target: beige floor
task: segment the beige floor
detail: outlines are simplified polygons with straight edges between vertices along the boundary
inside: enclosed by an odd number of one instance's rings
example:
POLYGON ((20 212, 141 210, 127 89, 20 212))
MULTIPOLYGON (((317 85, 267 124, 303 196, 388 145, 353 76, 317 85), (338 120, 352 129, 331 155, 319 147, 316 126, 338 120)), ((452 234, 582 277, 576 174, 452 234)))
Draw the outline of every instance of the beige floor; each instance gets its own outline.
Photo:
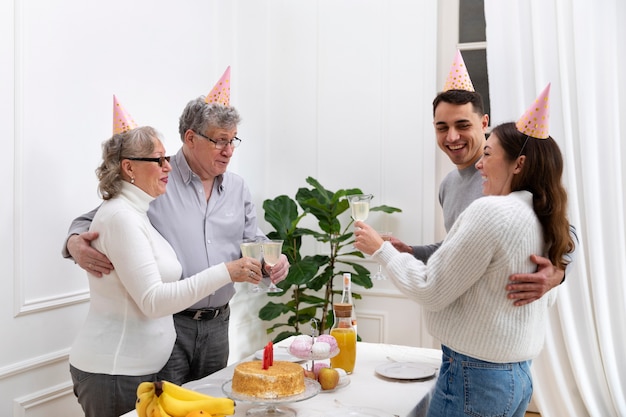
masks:
POLYGON ((530 412, 526 412, 525 415, 525 417, 540 417, 540 414, 538 413, 530 412))

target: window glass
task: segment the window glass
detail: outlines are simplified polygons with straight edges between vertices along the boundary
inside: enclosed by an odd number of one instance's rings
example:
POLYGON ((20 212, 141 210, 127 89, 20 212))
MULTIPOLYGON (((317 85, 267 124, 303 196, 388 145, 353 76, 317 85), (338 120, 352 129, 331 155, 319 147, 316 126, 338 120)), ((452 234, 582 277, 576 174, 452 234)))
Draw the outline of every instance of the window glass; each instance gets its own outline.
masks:
POLYGON ((459 43, 482 42, 486 41, 484 7, 484 0, 460 0, 459 7, 459 43))
POLYGON ((490 114, 489 84, 488 77, 486 55, 486 49, 479 49, 477 50, 464 50, 461 52, 473 85, 476 91, 482 95, 486 114, 490 114))

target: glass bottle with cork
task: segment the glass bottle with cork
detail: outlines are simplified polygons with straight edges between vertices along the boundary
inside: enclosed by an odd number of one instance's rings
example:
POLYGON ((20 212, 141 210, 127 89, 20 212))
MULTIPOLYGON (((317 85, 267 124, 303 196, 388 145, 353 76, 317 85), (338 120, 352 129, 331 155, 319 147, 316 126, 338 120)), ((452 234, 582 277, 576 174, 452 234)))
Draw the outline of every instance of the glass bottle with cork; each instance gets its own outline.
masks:
POLYGON ((353 309, 352 304, 344 303, 335 303, 333 307, 335 321, 331 329, 330 333, 337 341, 339 349, 339 353, 330 359, 330 364, 332 368, 341 368, 345 370, 347 374, 351 374, 354 369, 356 358, 356 341, 357 343, 356 331, 352 324, 352 313, 353 309))
POLYGON ((343 273, 343 288, 342 295, 340 303, 343 304, 348 304, 352 306, 352 311, 351 315, 352 325, 354 328, 356 333, 358 334, 357 321, 354 304, 353 302, 351 288, 351 273, 343 273))

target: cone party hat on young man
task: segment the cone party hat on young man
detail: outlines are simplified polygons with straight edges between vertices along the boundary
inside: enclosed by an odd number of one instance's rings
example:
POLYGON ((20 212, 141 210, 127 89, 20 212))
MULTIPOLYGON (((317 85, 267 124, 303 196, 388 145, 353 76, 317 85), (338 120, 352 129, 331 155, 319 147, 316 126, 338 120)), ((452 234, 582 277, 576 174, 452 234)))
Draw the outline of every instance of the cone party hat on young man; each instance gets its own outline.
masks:
POLYGON ((113 134, 117 134, 126 132, 137 127, 138 126, 130 115, 119 102, 116 96, 114 94, 113 99, 114 102, 113 107, 113 134))
POLYGON ((516 123, 517 130, 528 136, 539 139, 547 139, 549 136, 549 95, 551 83, 549 83, 537 98, 516 123))
POLYGON ((453 90, 453 89, 470 91, 473 92, 475 91, 473 84, 469 76, 466 66, 459 50, 457 50, 454 61, 452 65, 448 76, 444 86, 443 91, 453 90))
POLYGON ((223 104, 225 106, 229 106, 230 98, 230 66, 228 66, 222 76, 207 96, 206 95, 205 102, 208 103, 213 103, 215 102, 223 104))

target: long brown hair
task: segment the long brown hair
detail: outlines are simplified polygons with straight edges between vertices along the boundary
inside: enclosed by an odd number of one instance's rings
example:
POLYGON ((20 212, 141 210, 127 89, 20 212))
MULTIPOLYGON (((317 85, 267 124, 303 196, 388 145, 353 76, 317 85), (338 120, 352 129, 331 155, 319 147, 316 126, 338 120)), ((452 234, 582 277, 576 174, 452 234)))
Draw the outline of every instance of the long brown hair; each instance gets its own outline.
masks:
POLYGON ((511 191, 527 190, 533 194, 533 208, 543 228, 545 242, 549 247, 548 256, 552 263, 564 270, 568 262, 562 257, 567 253, 573 252, 575 244, 570 234, 569 222, 567 218, 567 194, 562 184, 563 162, 561 151, 552 137, 545 139, 537 139, 523 134, 517 130, 515 124, 511 122, 502 124, 494 128, 492 132, 498 137, 509 161, 513 161, 523 154, 525 157, 521 171, 512 178, 511 191))

